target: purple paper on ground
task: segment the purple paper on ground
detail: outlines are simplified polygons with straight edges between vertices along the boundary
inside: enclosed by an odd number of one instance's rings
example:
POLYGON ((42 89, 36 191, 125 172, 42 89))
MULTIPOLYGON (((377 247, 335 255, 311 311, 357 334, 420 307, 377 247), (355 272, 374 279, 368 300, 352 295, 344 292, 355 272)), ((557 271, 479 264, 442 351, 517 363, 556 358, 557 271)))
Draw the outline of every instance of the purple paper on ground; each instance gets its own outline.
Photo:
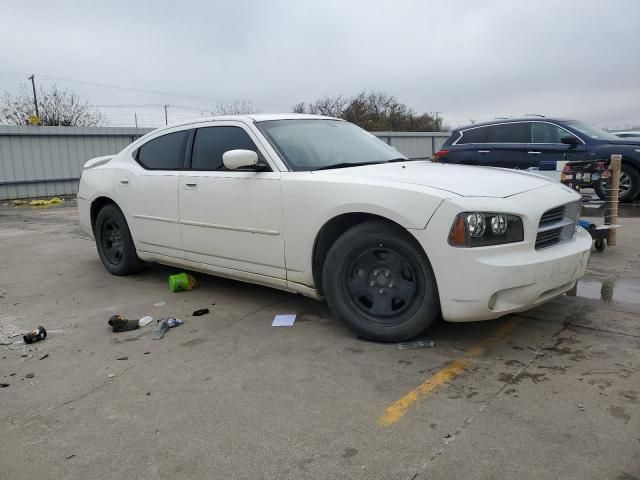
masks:
POLYGON ((294 324, 296 318, 296 314, 289 314, 285 315, 276 315, 272 323, 272 327, 292 327, 294 324))

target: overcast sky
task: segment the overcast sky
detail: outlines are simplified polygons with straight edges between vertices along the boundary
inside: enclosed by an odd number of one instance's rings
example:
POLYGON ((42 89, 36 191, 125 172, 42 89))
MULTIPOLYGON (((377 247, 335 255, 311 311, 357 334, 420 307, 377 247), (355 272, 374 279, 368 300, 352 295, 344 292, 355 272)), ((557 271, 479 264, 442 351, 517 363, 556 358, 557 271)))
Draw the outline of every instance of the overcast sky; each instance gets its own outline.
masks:
MULTIPOLYGON (((640 123, 640 0, 430 1, 291 0, 127 1, 77 2, 16 0, 3 3, 0 19, 0 91, 16 92, 26 73, 35 73, 37 83, 52 84, 54 77, 146 90, 163 91, 204 98, 199 99, 128 91, 57 80, 57 85, 73 89, 97 105, 128 105, 104 108, 113 124, 131 120, 133 110, 160 116, 156 107, 134 107, 129 105, 168 104, 214 110, 217 102, 245 98, 264 111, 289 111, 296 102, 313 100, 323 95, 354 94, 366 88, 387 91, 419 112, 439 112, 450 125, 528 113, 576 117, 605 127, 640 123)), ((169 109, 175 116, 188 115, 189 110, 169 109)))

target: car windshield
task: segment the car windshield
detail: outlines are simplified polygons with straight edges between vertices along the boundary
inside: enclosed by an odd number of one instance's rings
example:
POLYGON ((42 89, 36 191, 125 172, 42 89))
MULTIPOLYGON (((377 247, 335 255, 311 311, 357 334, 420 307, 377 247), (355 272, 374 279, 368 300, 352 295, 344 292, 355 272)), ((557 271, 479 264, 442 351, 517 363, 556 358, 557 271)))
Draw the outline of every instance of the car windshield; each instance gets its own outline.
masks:
POLYGON ((299 120, 277 120, 258 122, 256 124, 293 171, 308 171, 312 170, 336 168, 401 160, 408 160, 402 154, 373 135, 350 123, 337 120, 321 119, 301 119, 299 120))
POLYGON ((619 140, 620 138, 615 135, 598 128, 579 121, 569 121, 571 122, 566 122, 567 124, 583 134, 593 139, 604 140, 619 140))

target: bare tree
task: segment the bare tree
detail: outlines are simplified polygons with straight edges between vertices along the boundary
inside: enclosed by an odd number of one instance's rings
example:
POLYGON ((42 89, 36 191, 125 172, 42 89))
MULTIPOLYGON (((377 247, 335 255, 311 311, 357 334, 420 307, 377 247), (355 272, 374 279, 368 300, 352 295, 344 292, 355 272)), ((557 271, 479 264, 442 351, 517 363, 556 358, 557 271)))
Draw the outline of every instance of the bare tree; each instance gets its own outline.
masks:
POLYGON ((356 124, 369 131, 442 131, 444 127, 438 115, 431 115, 426 113, 419 115, 406 105, 398 101, 396 97, 382 91, 364 91, 351 98, 340 95, 332 97, 325 96, 308 105, 302 102, 293 107, 294 112, 326 115, 341 118, 356 124))
MULTIPOLYGON (((66 89, 62 90, 54 85, 46 89, 41 86, 38 95, 38 107, 41 126, 97 126, 104 120, 103 114, 86 101, 82 101, 77 94, 66 89)), ((0 101, 0 123, 15 125, 31 125, 30 119, 35 113, 34 105, 30 90, 26 84, 22 84, 17 96, 6 92, 0 101)))
POLYGON ((307 113, 307 107, 305 102, 300 102, 293 107, 292 111, 295 113, 300 113, 302 114, 307 113))
POLYGON ((217 110, 217 115, 242 115, 256 113, 260 113, 260 109, 254 106, 251 101, 243 100, 239 99, 235 99, 228 103, 218 103, 217 110))

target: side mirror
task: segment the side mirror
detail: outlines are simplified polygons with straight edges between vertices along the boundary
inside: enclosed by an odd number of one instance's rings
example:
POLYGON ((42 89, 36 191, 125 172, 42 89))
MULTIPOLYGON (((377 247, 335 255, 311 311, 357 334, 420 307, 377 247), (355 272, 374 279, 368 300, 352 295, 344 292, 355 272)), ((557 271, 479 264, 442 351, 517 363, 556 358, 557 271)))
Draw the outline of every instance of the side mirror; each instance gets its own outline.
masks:
POLYGON ((571 135, 568 135, 561 138, 561 142, 562 144, 571 145, 573 146, 578 145, 579 142, 577 138, 571 135))
POLYGON ((223 153, 222 157, 224 165, 227 169, 232 170, 257 167, 259 163, 257 153, 253 151, 249 150, 235 149, 237 150, 230 150, 223 153))

